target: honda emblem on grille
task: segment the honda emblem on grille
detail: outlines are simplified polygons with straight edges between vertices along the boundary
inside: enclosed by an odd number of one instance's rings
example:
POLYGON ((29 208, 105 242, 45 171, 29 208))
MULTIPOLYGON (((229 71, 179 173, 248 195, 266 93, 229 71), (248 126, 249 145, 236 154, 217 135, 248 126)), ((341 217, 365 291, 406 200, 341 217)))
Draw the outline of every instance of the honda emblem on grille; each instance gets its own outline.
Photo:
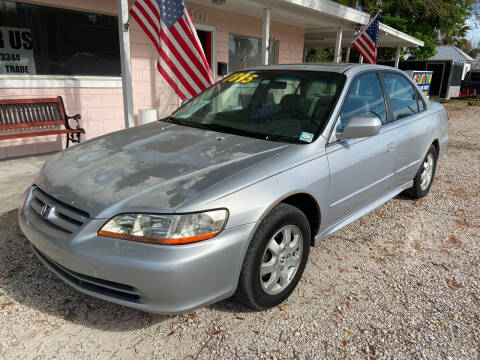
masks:
POLYGON ((40 212, 40 216, 44 219, 46 219, 47 218, 50 211, 50 207, 46 204, 44 204, 40 212))

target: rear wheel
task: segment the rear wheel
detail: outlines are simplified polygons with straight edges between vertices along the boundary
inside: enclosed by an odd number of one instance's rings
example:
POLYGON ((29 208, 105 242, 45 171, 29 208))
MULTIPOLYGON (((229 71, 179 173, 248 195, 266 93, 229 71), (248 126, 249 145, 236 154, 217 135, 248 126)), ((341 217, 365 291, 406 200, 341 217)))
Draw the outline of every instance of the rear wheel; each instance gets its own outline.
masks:
POLYGON ((239 300, 250 307, 260 310, 271 308, 281 303, 292 293, 299 281, 304 270, 309 254, 311 238, 310 227, 307 219, 303 213, 296 207, 283 203, 276 206, 264 219, 259 226, 252 239, 243 264, 236 295, 239 300))
POLYGON ((427 153, 417 174, 414 180, 413 187, 407 190, 405 193, 411 197, 419 199, 427 195, 429 191, 433 181, 435 173, 436 167, 437 153, 436 148, 432 145, 427 153))

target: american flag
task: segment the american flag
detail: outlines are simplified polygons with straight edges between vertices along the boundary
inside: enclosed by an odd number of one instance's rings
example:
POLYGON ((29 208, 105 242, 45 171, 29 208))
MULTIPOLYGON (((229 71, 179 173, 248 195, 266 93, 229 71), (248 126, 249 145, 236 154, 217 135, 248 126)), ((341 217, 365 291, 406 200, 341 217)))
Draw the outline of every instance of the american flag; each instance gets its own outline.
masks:
POLYGON ((158 53, 157 69, 175 91, 181 99, 190 98, 201 92, 213 83, 214 79, 192 21, 183 0, 137 0, 130 9, 130 13, 154 44, 158 53))
POLYGON ((356 37, 352 43, 352 45, 358 52, 368 63, 372 64, 376 64, 377 60, 378 39, 379 35, 379 30, 380 14, 377 14, 373 20, 365 30, 356 37))

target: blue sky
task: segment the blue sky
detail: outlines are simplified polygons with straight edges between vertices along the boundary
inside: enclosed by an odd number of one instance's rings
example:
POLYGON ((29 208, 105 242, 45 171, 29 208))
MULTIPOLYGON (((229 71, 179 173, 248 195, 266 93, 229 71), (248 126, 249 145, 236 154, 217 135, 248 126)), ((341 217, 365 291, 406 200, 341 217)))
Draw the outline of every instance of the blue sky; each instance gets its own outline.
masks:
POLYGON ((468 24, 471 28, 470 32, 469 30, 468 39, 473 43, 471 44, 476 45, 476 43, 480 42, 480 22, 478 19, 476 22, 473 16, 471 18, 467 20, 467 26, 468 24))

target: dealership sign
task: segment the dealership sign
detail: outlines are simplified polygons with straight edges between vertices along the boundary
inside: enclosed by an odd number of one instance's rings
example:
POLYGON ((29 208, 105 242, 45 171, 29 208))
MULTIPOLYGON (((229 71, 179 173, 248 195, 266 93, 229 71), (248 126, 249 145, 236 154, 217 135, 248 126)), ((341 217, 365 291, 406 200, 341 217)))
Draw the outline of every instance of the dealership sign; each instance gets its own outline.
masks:
POLYGON ((35 61, 33 51, 32 35, 30 30, 25 28, 0 27, 0 74, 23 75, 36 74, 35 61))
POLYGON ((428 97, 429 95, 432 79, 433 71, 405 71, 410 75, 412 79, 417 85, 424 94, 428 97))

